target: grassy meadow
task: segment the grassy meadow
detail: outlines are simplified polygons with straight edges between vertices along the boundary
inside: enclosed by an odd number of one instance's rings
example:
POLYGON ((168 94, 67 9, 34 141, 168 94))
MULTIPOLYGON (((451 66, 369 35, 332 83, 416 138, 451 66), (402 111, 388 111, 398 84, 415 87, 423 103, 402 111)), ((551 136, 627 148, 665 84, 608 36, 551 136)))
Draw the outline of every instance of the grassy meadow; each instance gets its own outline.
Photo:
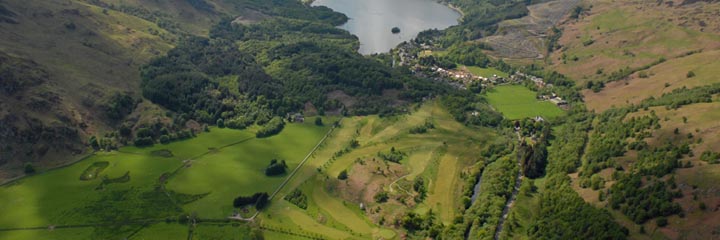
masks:
POLYGON ((540 101, 535 98, 536 93, 523 86, 517 85, 504 85, 502 86, 498 86, 488 91, 487 96, 489 102, 495 109, 503 114, 507 119, 520 119, 530 117, 541 116, 545 118, 550 118, 564 115, 564 112, 553 103, 546 101, 540 101))
POLYGON ((174 191, 199 194, 210 192, 208 196, 183 207, 188 212, 198 212, 201 217, 216 218, 225 217, 234 210, 228 203, 239 194, 246 195, 251 195, 256 192, 265 192, 272 193, 275 189, 284 180, 286 175, 274 177, 268 177, 264 176, 264 170, 270 163, 270 159, 286 160, 289 171, 295 168, 307 154, 327 132, 328 127, 315 127, 305 123, 303 127, 297 127, 292 124, 288 124, 282 133, 282 137, 258 138, 238 144, 237 147, 232 146, 220 149, 213 149, 208 154, 190 162, 191 166, 178 172, 167 184, 167 188, 174 191))
POLYGON ((483 68, 475 66, 469 66, 459 65, 458 68, 461 69, 465 69, 474 75, 479 76, 487 77, 491 77, 494 75, 505 78, 509 77, 509 74, 501 71, 492 67, 487 68, 483 68))
MULTIPOLYGON (((272 193, 287 176, 266 177, 263 172, 271 159, 284 159, 293 170, 328 132, 330 123, 319 127, 309 121, 302 124, 288 124, 279 135, 260 139, 254 137, 253 130, 236 130, 215 128, 192 139, 144 148, 126 147, 114 152, 102 152, 70 166, 28 177, 0 187, 0 239, 158 239, 187 239, 189 235, 196 239, 242 239, 253 231, 247 223, 227 222, 226 218, 235 211, 231 204, 233 197, 262 191, 272 193), (179 224, 177 220, 181 214, 195 215, 204 220, 198 225, 179 224), (33 228, 33 230, 20 230, 12 228, 33 228)), ((423 213, 432 210, 441 222, 451 223, 462 206, 461 199, 466 182, 461 173, 478 162, 477 155, 496 138, 489 129, 467 127, 457 122, 435 101, 414 108, 410 114, 387 117, 369 116, 344 118, 274 199, 269 206, 259 214, 252 225, 261 229, 266 239, 367 239, 372 238, 399 239, 404 233, 392 225, 407 212, 423 213), (420 177, 426 182, 427 196, 422 200, 405 203, 399 199, 413 199, 412 182, 420 177), (405 155, 398 163, 378 159, 378 152, 389 152, 392 147, 405 155), (306 207, 300 208, 284 198, 297 189, 306 199, 306 207), (421 134, 411 134, 410 129, 431 122, 434 127, 421 134), (373 197, 380 192, 387 192, 389 200, 378 204, 373 197), (342 170, 349 172, 347 181, 336 178, 342 170), (358 146, 350 147, 351 141, 357 141, 358 146)))
POLYGON ((329 129, 328 125, 320 127, 309 122, 301 124, 287 124, 283 132, 278 135, 261 139, 255 138, 252 130, 236 130, 215 128, 192 139, 145 148, 126 147, 114 152, 102 152, 72 165, 22 179, 0 187, 0 239, 74 239, 83 238, 106 239, 134 234, 138 236, 180 236, 186 239, 188 232, 186 225, 164 223, 166 219, 175 222, 180 213, 193 213, 204 219, 223 219, 233 213, 232 199, 241 194, 245 195, 260 191, 271 193, 276 189, 285 177, 265 177, 264 169, 272 158, 285 159, 290 170, 296 167, 329 129), (8 231, 14 228, 39 228, 39 230, 8 231), (82 228, 62 228, 68 226, 89 225, 82 228), (89 178, 89 173, 96 174, 101 177, 89 178), (54 234, 57 232, 69 232, 65 234, 54 234))

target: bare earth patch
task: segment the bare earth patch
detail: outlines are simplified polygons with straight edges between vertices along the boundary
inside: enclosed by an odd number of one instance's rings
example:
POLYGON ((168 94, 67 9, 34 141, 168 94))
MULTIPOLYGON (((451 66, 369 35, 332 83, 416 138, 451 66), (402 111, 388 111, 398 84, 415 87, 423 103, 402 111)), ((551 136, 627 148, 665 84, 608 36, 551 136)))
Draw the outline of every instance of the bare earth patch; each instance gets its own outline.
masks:
POLYGON ((552 1, 528 6, 529 15, 523 18, 503 21, 499 25, 499 29, 497 34, 480 40, 487 43, 493 48, 493 54, 505 58, 543 58, 546 51, 546 43, 547 33, 551 27, 559 23, 581 0, 556 0, 552 1))

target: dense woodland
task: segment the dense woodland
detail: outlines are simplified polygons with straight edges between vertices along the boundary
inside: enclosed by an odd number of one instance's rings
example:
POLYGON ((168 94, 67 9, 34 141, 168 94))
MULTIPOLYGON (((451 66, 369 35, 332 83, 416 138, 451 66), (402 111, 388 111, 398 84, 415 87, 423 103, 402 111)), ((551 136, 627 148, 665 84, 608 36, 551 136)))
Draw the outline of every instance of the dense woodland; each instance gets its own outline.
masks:
POLYGON ((576 239, 625 239, 629 231, 620 226, 606 210, 599 209, 587 203, 572 189, 570 179, 566 174, 575 172, 581 164, 581 159, 588 137, 587 132, 593 120, 593 115, 583 112, 578 112, 567 117, 566 123, 559 126, 557 132, 552 133, 554 139, 548 153, 548 159, 552 159, 546 167, 545 187, 547 190, 540 193, 540 213, 530 227, 527 234, 531 237, 537 239, 567 238, 576 239))
POLYGON ((426 80, 415 78, 371 58, 364 57, 356 52, 357 40, 349 33, 334 26, 346 20, 343 15, 328 12, 327 8, 302 6, 312 15, 293 18, 294 15, 270 18, 253 25, 234 24, 231 18, 224 20, 211 29, 210 38, 191 37, 181 40, 179 45, 165 56, 155 59, 143 68, 143 95, 154 102, 197 121, 212 124, 221 120, 226 127, 242 128, 254 123, 263 125, 273 117, 302 109, 305 103, 312 103, 320 112, 342 110, 351 114, 387 113, 395 111, 390 105, 399 100, 415 101, 438 92, 442 93, 447 88, 426 80), (331 91, 340 91, 361 101, 351 107, 327 96, 331 91), (400 99, 383 96, 385 90, 400 90, 400 99))

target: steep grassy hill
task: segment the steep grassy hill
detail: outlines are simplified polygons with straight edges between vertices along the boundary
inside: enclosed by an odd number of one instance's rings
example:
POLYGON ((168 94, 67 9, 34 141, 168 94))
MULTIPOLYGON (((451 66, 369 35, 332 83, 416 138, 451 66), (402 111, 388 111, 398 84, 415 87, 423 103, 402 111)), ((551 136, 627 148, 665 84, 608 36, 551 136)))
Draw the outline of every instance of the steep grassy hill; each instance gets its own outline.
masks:
POLYGON ((683 86, 692 87, 718 82, 717 71, 720 67, 716 61, 720 44, 720 20, 713 16, 720 8, 720 4, 701 1, 672 1, 662 4, 639 1, 615 1, 593 0, 582 3, 585 9, 576 20, 569 21, 558 27, 564 29, 558 43, 562 47, 548 59, 553 69, 569 76, 585 86, 591 81, 597 86, 602 81, 606 87, 596 87, 583 93, 591 109, 604 110, 614 105, 619 106, 631 103, 635 104, 648 97, 657 96, 683 86), (693 76, 689 77, 691 71, 693 76))

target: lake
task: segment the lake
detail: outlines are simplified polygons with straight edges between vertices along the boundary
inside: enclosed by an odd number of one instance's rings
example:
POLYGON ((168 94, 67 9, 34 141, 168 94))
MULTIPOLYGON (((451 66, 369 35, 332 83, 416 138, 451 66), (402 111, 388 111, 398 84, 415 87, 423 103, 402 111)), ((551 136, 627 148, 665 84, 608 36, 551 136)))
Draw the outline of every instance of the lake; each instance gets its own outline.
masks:
POLYGON ((360 54, 367 54, 387 52, 402 42, 416 37, 419 32, 429 29, 443 29, 457 24, 461 15, 457 12, 432 0, 315 0, 312 4, 326 6, 338 12, 344 13, 351 19, 339 28, 347 30, 358 37, 360 41, 360 54), (391 32, 392 27, 399 27, 401 32, 395 35, 391 32))

